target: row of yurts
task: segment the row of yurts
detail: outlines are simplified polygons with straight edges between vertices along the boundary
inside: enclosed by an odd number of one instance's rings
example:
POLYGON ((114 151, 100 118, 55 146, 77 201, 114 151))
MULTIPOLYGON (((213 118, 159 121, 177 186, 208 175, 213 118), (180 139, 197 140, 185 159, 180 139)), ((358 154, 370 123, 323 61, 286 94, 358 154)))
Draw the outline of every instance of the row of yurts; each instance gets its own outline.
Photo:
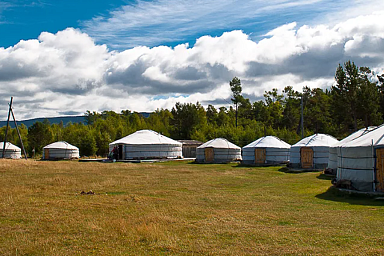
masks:
MULTIPOLYGON (((384 124, 377 127, 364 128, 339 141, 331 136, 323 134, 315 134, 305 138, 292 146, 278 138, 273 136, 262 137, 242 148, 222 138, 213 139, 196 148, 196 162, 207 163, 221 163, 241 160, 245 164, 276 164, 287 163, 294 168, 322 169, 327 168, 336 170, 336 180, 349 180, 354 188, 363 191, 384 191, 384 124)), ((150 130, 141 130, 109 144, 109 151, 118 150, 118 159, 182 158, 182 143, 150 130)), ((79 148, 61 141, 50 144, 43 148, 43 159, 79 158, 79 148)), ((5 158, 21 158, 21 149, 8 142, 6 145, 5 158)), ((0 143, 1 150, 4 143, 0 143)))

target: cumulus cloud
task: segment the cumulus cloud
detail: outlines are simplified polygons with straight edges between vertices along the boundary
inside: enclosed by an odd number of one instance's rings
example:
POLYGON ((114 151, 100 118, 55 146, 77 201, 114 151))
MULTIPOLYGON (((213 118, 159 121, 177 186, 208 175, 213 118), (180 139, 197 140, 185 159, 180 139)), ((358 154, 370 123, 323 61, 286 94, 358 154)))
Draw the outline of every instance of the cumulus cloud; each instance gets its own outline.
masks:
POLYGON ((122 51, 109 50, 106 45, 99 45, 86 33, 70 28, 54 34, 44 32, 35 40, 22 41, 12 47, 0 49, 0 115, 6 118, 6 103, 10 96, 15 96, 16 115, 20 118, 48 116, 56 116, 60 114, 83 113, 87 110, 94 111, 129 109, 135 111, 152 111, 158 108, 170 108, 177 102, 200 102, 204 104, 229 105, 231 93, 228 83, 236 75, 242 80, 244 94, 252 100, 260 99, 265 91, 274 88, 282 89, 289 84, 299 91, 305 85, 324 88, 332 85, 334 81, 333 77, 337 65, 350 59, 360 66, 367 66, 379 71, 384 71, 384 58, 382 54, 384 47, 384 24, 380 21, 384 20, 384 13, 373 13, 344 21, 332 26, 320 25, 312 26, 306 25, 300 26, 296 23, 289 23, 276 28, 265 34, 264 38, 258 41, 253 40, 248 34, 237 30, 226 32, 217 37, 205 36, 198 38, 193 46, 181 44, 174 47, 160 46, 151 48, 142 46, 122 51))
MULTIPOLYGON (((272 0, 268 1, 258 0, 217 0, 205 1, 201 0, 191 1, 169 0, 159 0, 153 1, 137 0, 112 11, 104 16, 98 16, 89 21, 83 22, 84 30, 99 41, 117 48, 126 47, 133 47, 139 45, 156 46, 166 42, 177 42, 184 41, 192 36, 196 37, 203 34, 210 34, 214 31, 225 31, 232 30, 237 27, 252 26, 257 25, 265 31, 269 29, 269 24, 283 24, 286 18, 295 17, 299 20, 302 15, 298 15, 304 8, 309 13, 319 14, 328 11, 319 7, 324 5, 335 6, 332 0, 272 0), (261 20, 261 22, 255 22, 255 18, 261 20)), ((341 8, 350 5, 350 1, 342 0, 336 4, 341 8)))

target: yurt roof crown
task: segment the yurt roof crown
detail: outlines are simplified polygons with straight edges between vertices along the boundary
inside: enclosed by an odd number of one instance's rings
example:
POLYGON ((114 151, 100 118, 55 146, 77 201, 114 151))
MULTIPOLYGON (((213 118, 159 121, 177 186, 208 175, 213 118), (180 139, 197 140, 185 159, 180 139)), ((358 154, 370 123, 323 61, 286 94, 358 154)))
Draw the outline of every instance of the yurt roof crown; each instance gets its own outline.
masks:
MULTIPOLYGON (((7 142, 6 143, 6 148, 4 149, 8 150, 21 151, 21 147, 20 149, 18 146, 11 144, 13 143, 7 142)), ((4 142, 0 142, 0 148, 2 151, 4 144, 4 142)))
POLYGON ((205 143, 198 147, 199 148, 209 148, 207 147, 220 148, 237 149, 241 149, 241 148, 234 144, 230 142, 226 139, 222 138, 217 138, 212 140, 211 140, 205 143))
POLYGON ((292 146, 293 147, 304 147, 323 146, 331 146, 337 143, 338 141, 337 139, 332 136, 324 134, 314 134, 314 135, 307 137, 301 140, 292 146))
POLYGON ((77 147, 72 145, 67 142, 63 141, 57 141, 59 142, 55 142, 48 145, 43 148, 46 149, 72 149, 74 150, 79 149, 77 147))
POLYGON ((260 138, 245 146, 244 148, 260 147, 271 148, 285 148, 289 149, 291 146, 291 145, 278 138, 274 136, 266 136, 260 138))
POLYGON ((154 131, 150 130, 139 130, 127 136, 113 142, 109 144, 111 145, 118 144, 125 144, 144 145, 165 144, 175 145, 178 146, 182 146, 182 143, 179 142, 169 138, 154 131))

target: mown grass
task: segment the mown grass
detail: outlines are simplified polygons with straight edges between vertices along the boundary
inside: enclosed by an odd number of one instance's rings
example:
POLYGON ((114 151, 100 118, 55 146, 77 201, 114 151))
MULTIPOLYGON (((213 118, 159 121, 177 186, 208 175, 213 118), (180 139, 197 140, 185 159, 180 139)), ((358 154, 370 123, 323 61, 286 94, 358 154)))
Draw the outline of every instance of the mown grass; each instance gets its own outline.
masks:
POLYGON ((235 164, 221 165, 201 165, 182 162, 173 162, 149 164, 106 163, 81 163, 74 161, 53 162, 0 160, 0 255, 195 255, 384 255, 384 202, 369 198, 343 195, 331 190, 329 179, 316 172, 295 174, 282 172, 278 167, 239 167, 235 164), (93 191, 95 195, 80 195, 81 191, 93 191))

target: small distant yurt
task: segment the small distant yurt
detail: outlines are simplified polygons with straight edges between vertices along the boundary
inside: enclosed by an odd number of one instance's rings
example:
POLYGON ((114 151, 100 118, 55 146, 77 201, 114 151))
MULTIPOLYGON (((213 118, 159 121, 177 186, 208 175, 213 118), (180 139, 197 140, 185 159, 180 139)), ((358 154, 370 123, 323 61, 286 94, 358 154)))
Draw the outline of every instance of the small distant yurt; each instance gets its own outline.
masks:
POLYGON ((290 153, 290 166, 295 168, 312 169, 321 169, 326 168, 328 164, 329 152, 329 147, 333 145, 339 141, 333 137, 329 135, 323 134, 315 134, 301 140, 295 144, 291 146, 290 153))
MULTIPOLYGON (((4 158, 16 159, 20 159, 21 157, 21 149, 18 147, 9 142, 6 142, 5 146, 6 145, 4 154, 4 158)), ((2 156, 4 146, 4 142, 0 142, 0 159, 2 156)))
POLYGON ((266 136, 261 138, 260 138, 242 148, 242 163, 247 164, 280 164, 289 162, 290 151, 291 145, 278 138, 274 136, 266 136))
POLYGON ((351 182, 351 186, 357 190, 370 192, 375 191, 384 192, 384 125, 376 128, 361 136, 337 148, 338 161, 337 176, 336 180, 348 180, 351 182))
POLYGON ((182 158, 182 143, 175 140, 169 138, 154 131, 150 130, 140 130, 125 137, 115 141, 109 144, 109 151, 111 152, 115 149, 117 149, 118 153, 117 159, 121 160, 144 159, 151 159, 174 158, 182 158))
POLYGON ((68 143, 68 142, 63 141, 59 141, 50 144, 44 147, 43 148, 43 159, 46 160, 51 160, 70 159, 74 159, 79 158, 79 148, 68 143))
POLYGON ((226 163, 234 161, 242 160, 241 152, 241 148, 234 144, 223 138, 216 138, 205 143, 198 147, 197 148, 196 162, 205 163, 226 163))
POLYGON ((333 170, 331 171, 336 172, 338 165, 338 159, 337 152, 337 148, 342 146, 347 143, 363 135, 376 128, 377 127, 368 127, 359 130, 351 134, 330 147, 329 148, 329 155, 328 166, 327 168, 333 170))

